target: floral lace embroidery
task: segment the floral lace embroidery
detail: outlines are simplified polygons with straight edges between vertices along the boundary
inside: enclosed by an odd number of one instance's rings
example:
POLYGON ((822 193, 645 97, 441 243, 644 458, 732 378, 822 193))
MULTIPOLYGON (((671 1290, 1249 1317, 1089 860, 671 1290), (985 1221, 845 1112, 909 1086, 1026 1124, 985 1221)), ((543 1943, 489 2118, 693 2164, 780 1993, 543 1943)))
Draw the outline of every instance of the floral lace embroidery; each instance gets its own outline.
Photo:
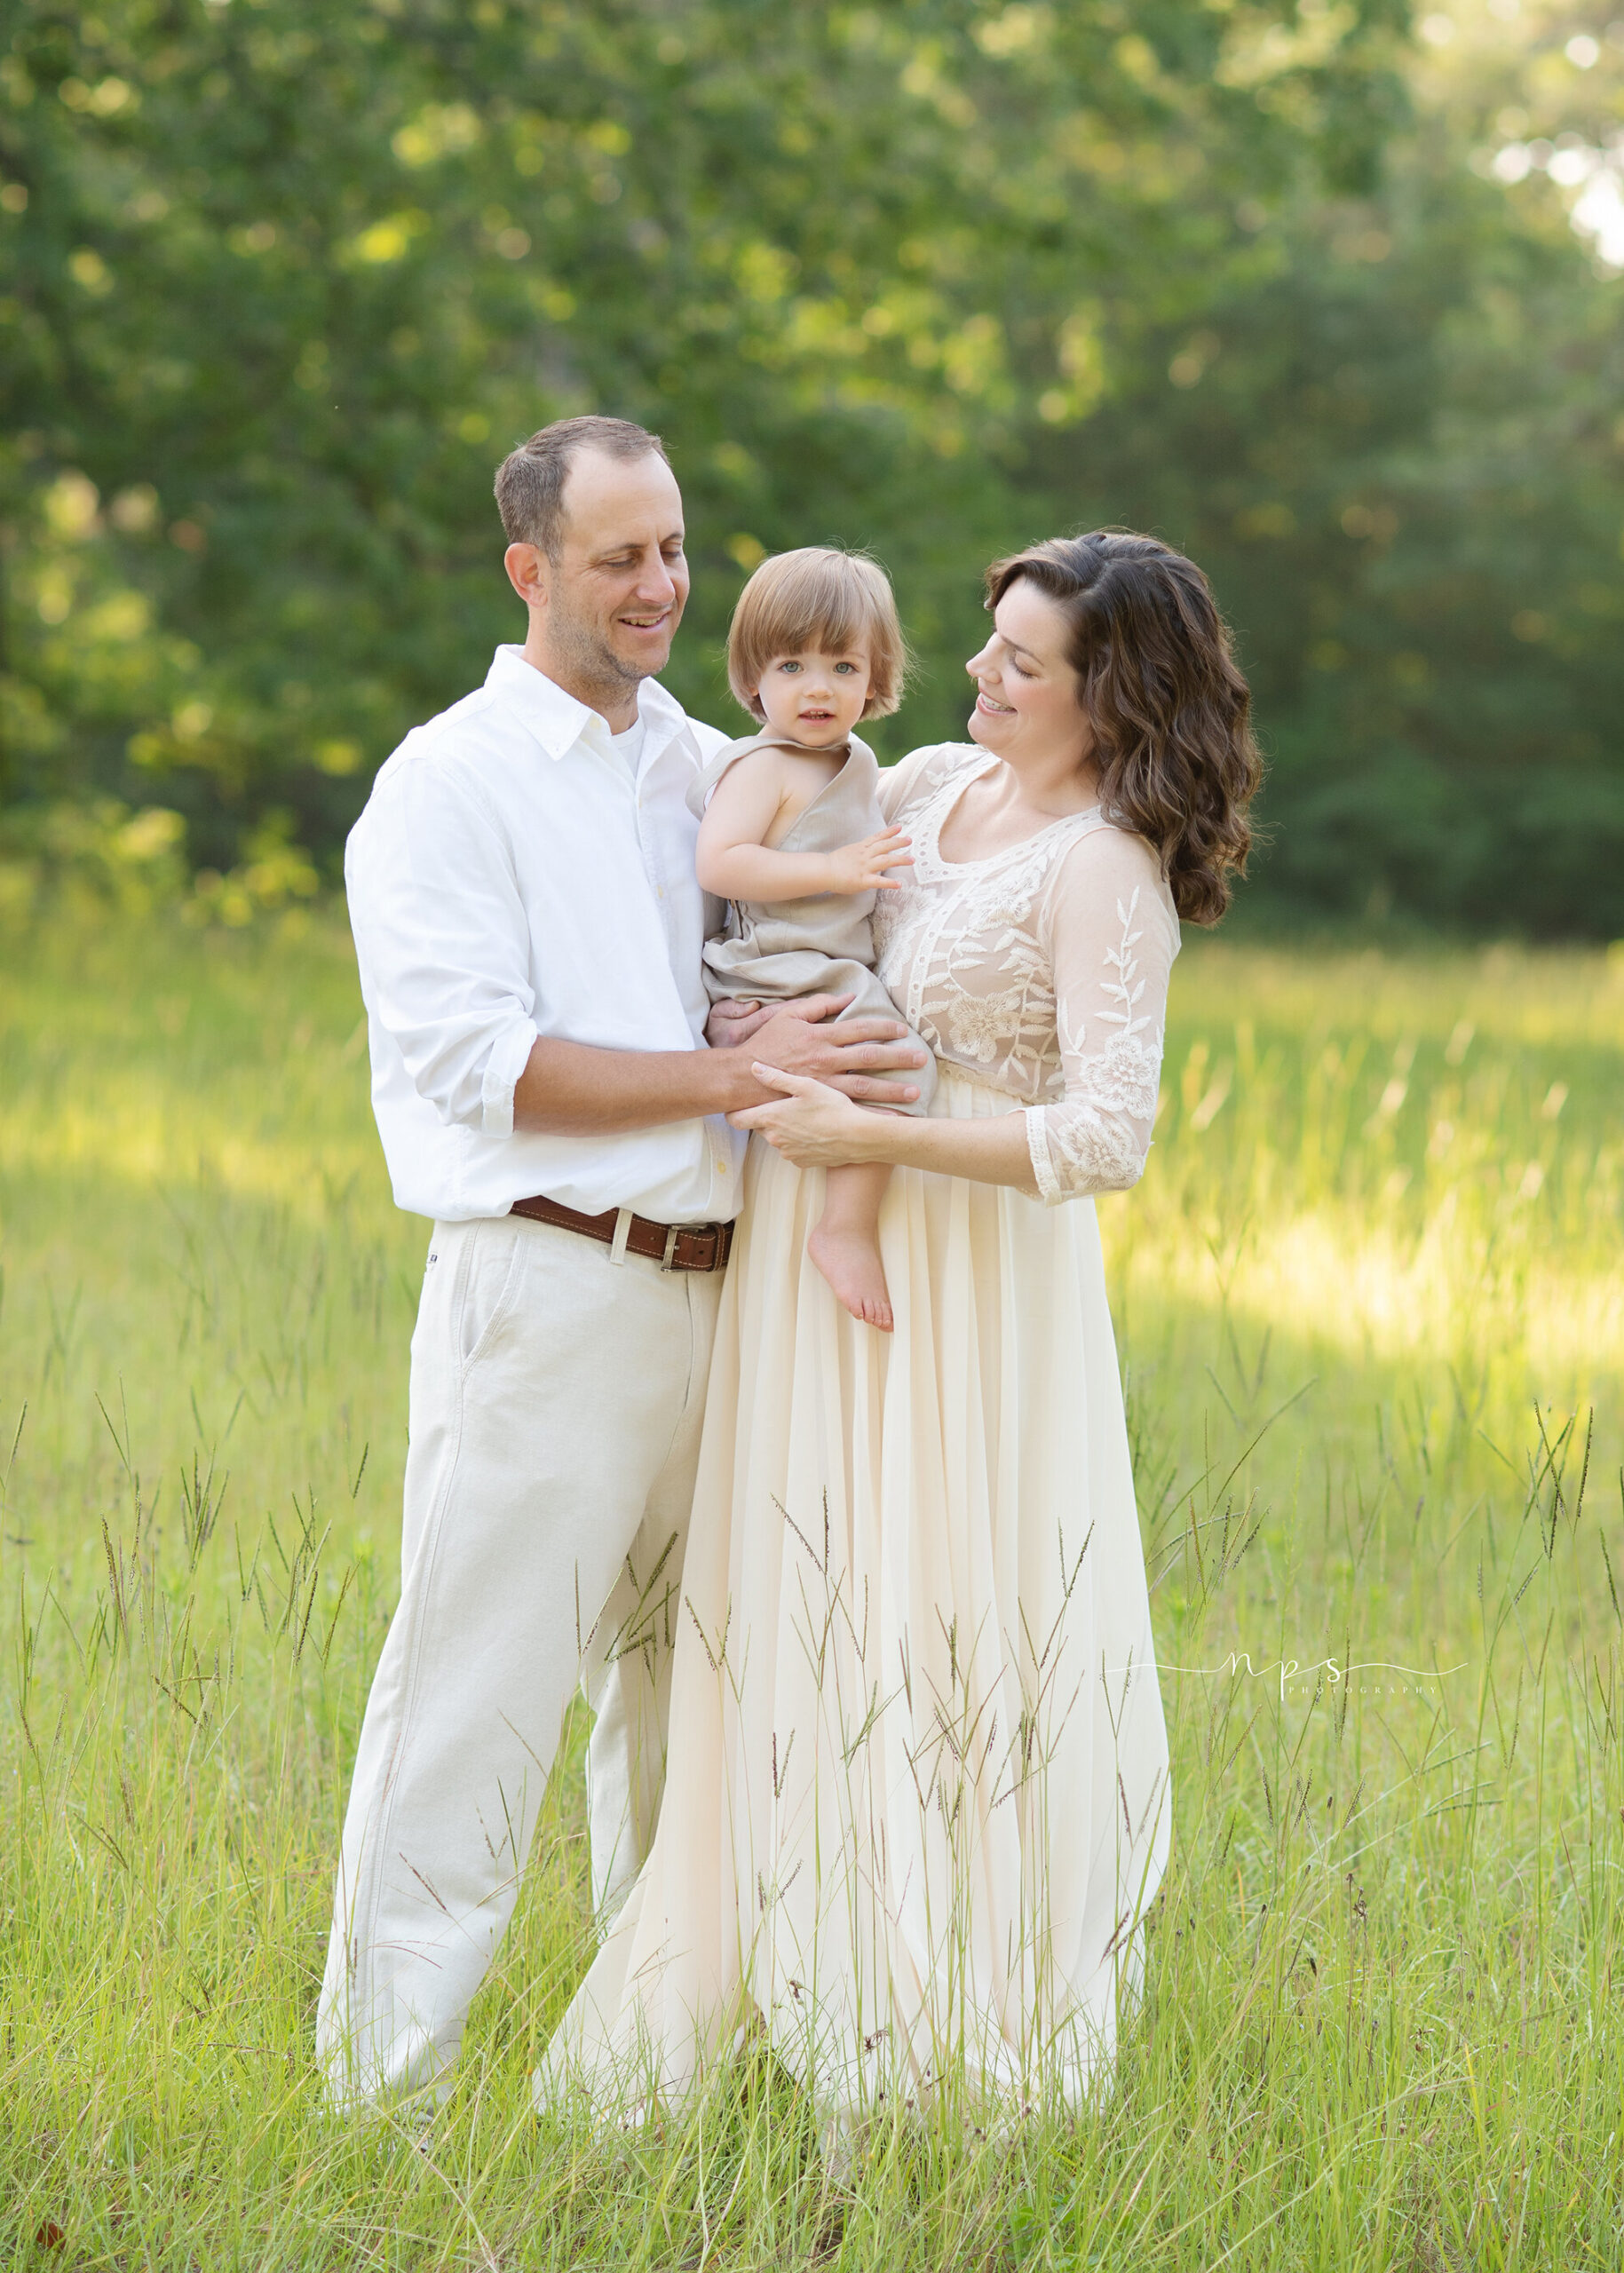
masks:
POLYGON ((1062 1000, 1050 954, 1053 887, 1063 857, 1081 838, 1111 828, 1098 810, 1070 817, 998 857, 962 864, 944 862, 937 844, 941 823, 970 778, 991 763, 979 748, 948 747, 925 759, 893 814, 911 830, 916 863, 899 890, 882 895, 874 918, 877 970, 902 1014, 939 1057, 1027 1104, 1028 1140, 1040 1192, 1051 1204, 1080 1193, 1128 1187, 1142 1174, 1154 1116, 1161 1064, 1166 971, 1177 946, 1176 921, 1164 887, 1133 887, 1114 898, 1116 928, 1098 948, 1105 971, 1071 970, 1062 1000), (1165 919, 1156 954, 1141 951, 1147 916, 1165 919))
POLYGON ((992 1065, 1001 1047, 1018 1029, 1022 1000, 1019 989, 1012 988, 979 997, 963 993, 951 1003, 947 1013, 949 1041, 956 1057, 983 1066, 992 1065))
POLYGON ((983 751, 949 748, 925 765, 897 817, 907 819, 915 835, 916 866, 898 891, 883 895, 874 915, 877 970, 905 1018, 942 1058, 968 1065, 1018 1095, 1059 1094, 1063 1085, 1052 971, 1034 917, 1041 892, 1060 855, 1080 836, 1106 824, 1096 810, 1063 821, 989 862, 947 864, 936 848, 939 827, 970 776, 989 764, 983 751))
POLYGON ((1141 894, 1137 887, 1126 905, 1117 900, 1120 941, 1105 951, 1107 967, 1115 974, 1102 983, 1101 993, 1114 1007, 1100 1011, 1098 1022, 1111 1027, 1099 1051, 1088 1054, 1086 1023, 1072 1026, 1062 1012, 1061 1029, 1066 1074, 1066 1096, 1062 1103, 1032 1110, 1028 1117, 1029 1146, 1042 1193, 1050 1202, 1077 1192, 1129 1188, 1142 1176, 1156 1110, 1163 1038, 1161 1023, 1137 1010, 1145 990, 1135 952, 1143 931, 1136 926, 1141 894))

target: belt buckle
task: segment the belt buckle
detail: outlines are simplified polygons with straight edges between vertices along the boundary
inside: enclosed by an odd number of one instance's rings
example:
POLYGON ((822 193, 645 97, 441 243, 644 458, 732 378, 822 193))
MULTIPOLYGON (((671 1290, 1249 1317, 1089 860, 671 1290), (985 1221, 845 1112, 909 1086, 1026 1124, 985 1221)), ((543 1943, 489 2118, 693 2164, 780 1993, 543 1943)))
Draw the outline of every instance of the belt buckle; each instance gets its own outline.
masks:
POLYGON ((677 1268, 674 1259, 681 1227, 676 1224, 669 1224, 667 1228, 663 1252, 659 1267, 663 1271, 670 1271, 677 1268))

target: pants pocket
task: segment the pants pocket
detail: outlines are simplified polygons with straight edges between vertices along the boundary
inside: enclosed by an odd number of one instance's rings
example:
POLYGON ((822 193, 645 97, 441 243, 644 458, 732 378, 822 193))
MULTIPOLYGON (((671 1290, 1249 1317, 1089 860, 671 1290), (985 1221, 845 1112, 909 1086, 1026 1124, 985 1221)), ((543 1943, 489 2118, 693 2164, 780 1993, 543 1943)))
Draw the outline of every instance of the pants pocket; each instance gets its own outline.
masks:
POLYGON ((465 1368, 484 1357, 498 1338, 517 1302, 525 1261, 525 1241, 520 1225, 511 1218, 480 1226, 471 1243, 457 1327, 459 1354, 465 1368))

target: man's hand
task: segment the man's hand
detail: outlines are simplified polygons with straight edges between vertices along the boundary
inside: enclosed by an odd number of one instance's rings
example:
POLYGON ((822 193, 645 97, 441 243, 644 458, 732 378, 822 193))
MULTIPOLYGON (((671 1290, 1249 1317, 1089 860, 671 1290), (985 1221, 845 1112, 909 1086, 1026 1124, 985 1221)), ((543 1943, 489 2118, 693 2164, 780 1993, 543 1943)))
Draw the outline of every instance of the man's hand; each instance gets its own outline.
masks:
MULTIPOLYGON (((712 1004, 705 1028, 705 1039, 712 1049, 725 1049, 735 1047, 749 1040, 777 1013, 775 1008, 753 1000, 735 1000, 724 998, 712 1004)), ((837 998, 843 1005, 853 998, 837 998)), ((798 1002, 793 1006, 798 1012, 804 1005, 798 1002)))
MULTIPOLYGON (((748 1038, 752 1042, 751 1057, 785 1073, 821 1081, 857 1101, 893 1105, 915 1102, 919 1086, 902 1079, 907 1069, 925 1065, 929 1056, 901 1022, 875 1016, 852 1019, 832 1027, 827 1023, 850 1004, 852 996, 804 997, 775 1010, 743 1003, 714 1006, 706 1034, 713 1048, 726 1049, 748 1038)), ((756 1092, 749 1104, 777 1102, 780 1094, 752 1083, 756 1092)))

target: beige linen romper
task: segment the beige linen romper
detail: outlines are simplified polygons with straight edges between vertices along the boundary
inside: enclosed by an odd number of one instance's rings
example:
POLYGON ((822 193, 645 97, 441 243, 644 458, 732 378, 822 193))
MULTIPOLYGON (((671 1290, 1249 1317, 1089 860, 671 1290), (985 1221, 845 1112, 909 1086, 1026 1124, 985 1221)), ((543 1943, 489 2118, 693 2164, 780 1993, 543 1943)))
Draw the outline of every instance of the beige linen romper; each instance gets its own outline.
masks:
MULTIPOLYGON (((711 1000, 783 1002, 817 994, 851 994, 854 999, 840 1017, 901 1017, 875 972, 871 918, 878 894, 871 891, 857 894, 826 894, 779 902, 727 902, 726 930, 707 940, 703 952, 704 976, 711 1000)), ((802 812, 774 851, 796 854, 826 854, 875 834, 885 826, 879 801, 879 767, 872 750, 853 733, 843 767, 802 812)), ((740 759, 764 748, 799 751, 802 746, 769 731, 727 743, 697 777, 686 795, 690 810, 699 818, 726 771, 740 759)), ((907 1075, 920 1089, 919 1100, 899 1110, 926 1113, 936 1082, 934 1055, 907 1075)))

